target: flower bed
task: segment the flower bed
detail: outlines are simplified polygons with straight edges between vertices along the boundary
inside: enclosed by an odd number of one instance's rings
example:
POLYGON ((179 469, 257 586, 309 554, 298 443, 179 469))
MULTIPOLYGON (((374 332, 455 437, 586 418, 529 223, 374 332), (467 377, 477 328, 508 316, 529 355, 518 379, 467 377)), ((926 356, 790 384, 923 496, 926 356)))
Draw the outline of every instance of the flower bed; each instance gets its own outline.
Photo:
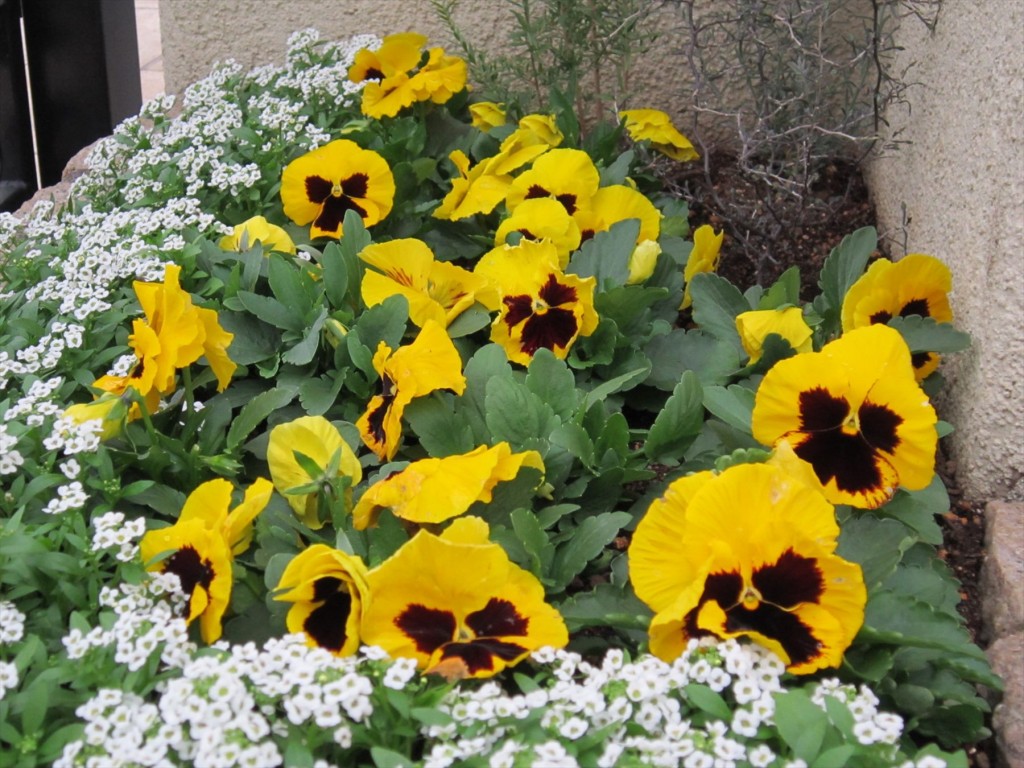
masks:
POLYGON ((584 132, 565 103, 529 116, 469 96, 465 63, 413 34, 325 43, 311 30, 293 35, 284 67, 221 67, 174 99, 156 99, 97 146, 65 209, 39 204, 25 221, 0 217, 0 409, 0 510, 0 741, 3 765, 686 765, 967 765, 959 746, 984 738, 986 705, 975 686, 1000 687, 957 613, 958 585, 936 555, 948 499, 933 470, 937 437, 949 431, 928 401, 941 384, 937 358, 967 343, 950 324, 948 269, 928 256, 873 260, 874 230, 855 231, 825 261, 815 299, 802 303, 796 269, 769 286, 736 287, 713 273, 722 236, 705 225, 690 233, 685 205, 659 193, 655 152, 685 163, 696 153, 661 112, 634 109, 584 132))

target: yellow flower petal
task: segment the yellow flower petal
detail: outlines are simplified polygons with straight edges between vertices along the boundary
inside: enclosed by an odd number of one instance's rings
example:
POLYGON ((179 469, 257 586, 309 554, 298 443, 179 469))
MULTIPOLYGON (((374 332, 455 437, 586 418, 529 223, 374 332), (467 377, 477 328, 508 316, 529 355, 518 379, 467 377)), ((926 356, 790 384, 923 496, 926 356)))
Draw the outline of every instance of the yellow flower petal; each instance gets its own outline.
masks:
POLYGON ((619 112, 619 118, 624 121, 627 132, 634 141, 650 141, 654 149, 677 161, 690 161, 699 157, 691 142, 682 135, 663 111, 651 109, 638 109, 619 112))
POLYGON ((233 234, 222 237, 218 244, 223 250, 238 251, 250 250, 257 242, 262 244, 265 253, 272 251, 277 251, 292 254, 296 254, 296 247, 291 238, 284 229, 267 221, 264 216, 255 216, 233 227, 233 234))
POLYGON ((365 492, 353 510, 353 524, 358 531, 371 526, 382 508, 390 508, 397 517, 417 523, 438 523, 465 513, 476 502, 489 503, 496 484, 516 478, 523 465, 544 471, 540 454, 535 451, 512 453, 508 443, 502 442, 493 447, 481 446, 466 454, 420 460, 376 483, 365 492))
POLYGON ((803 313, 800 307, 790 307, 785 309, 763 310, 750 311, 739 314, 735 321, 741 342, 750 359, 750 364, 756 363, 763 354, 762 345, 769 334, 777 334, 787 341, 797 354, 813 351, 812 330, 803 319, 803 313))
POLYGON ((702 225, 695 230, 693 237, 693 246, 684 269, 684 278, 685 282, 684 297, 680 308, 685 309, 691 306, 690 285, 691 281, 696 274, 716 271, 722 243, 724 238, 724 230, 716 234, 710 225, 702 225))

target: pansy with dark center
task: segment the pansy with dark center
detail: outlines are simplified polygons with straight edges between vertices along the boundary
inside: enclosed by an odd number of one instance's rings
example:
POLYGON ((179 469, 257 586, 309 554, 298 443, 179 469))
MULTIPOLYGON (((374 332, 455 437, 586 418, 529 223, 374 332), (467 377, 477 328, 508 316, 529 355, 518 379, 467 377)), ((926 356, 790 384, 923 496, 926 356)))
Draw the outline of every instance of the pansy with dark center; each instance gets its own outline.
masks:
POLYGON ((306 549, 290 561, 278 583, 276 599, 293 603, 285 620, 289 631, 305 633, 308 644, 323 648, 337 655, 349 655, 358 649, 360 640, 359 629, 365 602, 369 594, 366 582, 366 569, 361 559, 322 544, 315 544, 306 549))
POLYGON ((502 547, 489 541, 487 524, 475 517, 458 517, 439 537, 422 529, 386 561, 370 572, 367 580, 373 596, 362 623, 363 642, 381 647, 393 656, 413 657, 426 672, 435 672, 450 679, 491 676, 543 646, 563 647, 569 638, 560 614, 544 602, 544 590, 537 578, 510 562, 502 547))
POLYGON ((340 237, 345 213, 353 210, 362 218, 365 226, 370 227, 382 220, 391 211, 395 190, 394 178, 386 161, 377 153, 360 147, 352 141, 339 139, 293 160, 283 171, 281 183, 281 195, 285 214, 298 224, 311 223, 311 237, 340 237))
POLYGON ((676 480, 661 499, 656 500, 638 525, 629 552, 630 576, 639 597, 657 612, 650 629, 652 652, 668 661, 682 653, 690 639, 707 635, 722 637, 747 637, 769 648, 786 660, 789 670, 800 675, 838 664, 861 624, 866 596, 860 567, 834 555, 838 532, 833 509, 820 494, 776 466, 747 464, 735 466, 716 476, 708 471, 676 480))
POLYGON ((752 419, 754 437, 769 446, 785 441, 799 458, 811 464, 829 501, 873 509, 888 500, 899 486, 914 490, 925 487, 933 477, 936 440, 936 415, 915 379, 910 353, 898 332, 884 325, 872 325, 851 331, 816 353, 806 353, 777 362, 767 373, 757 392, 752 419))
MULTIPOLYGON (((929 318, 941 323, 952 322, 953 316, 948 296, 952 285, 951 271, 939 260, 923 254, 910 254, 897 262, 881 259, 874 261, 865 274, 852 285, 844 299, 841 317, 844 332, 874 324, 886 324, 896 317, 904 318, 914 316, 929 318)), ((921 381, 937 369, 940 359, 935 352, 918 351, 911 356, 917 379, 921 381)))

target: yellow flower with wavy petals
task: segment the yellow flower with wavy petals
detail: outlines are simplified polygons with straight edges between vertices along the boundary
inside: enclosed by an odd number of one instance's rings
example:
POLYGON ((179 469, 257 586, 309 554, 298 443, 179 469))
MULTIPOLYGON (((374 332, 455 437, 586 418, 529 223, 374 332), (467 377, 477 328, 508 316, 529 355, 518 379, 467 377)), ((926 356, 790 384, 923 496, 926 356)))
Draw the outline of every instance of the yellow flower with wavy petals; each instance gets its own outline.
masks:
POLYGON ((469 453, 438 458, 421 459, 377 482, 364 493, 352 511, 355 529, 361 530, 373 525, 381 509, 390 508, 396 517, 420 524, 438 523, 463 514, 476 502, 489 503, 497 483, 514 479, 524 465, 544 472, 544 465, 539 453, 533 450, 514 454, 506 441, 492 447, 480 446, 469 453))
POLYGON ((280 192, 285 214, 298 225, 311 224, 310 237, 341 237, 343 220, 347 211, 353 210, 362 218, 365 226, 370 227, 384 219, 391 212, 395 191, 394 177, 386 160, 374 151, 365 149, 348 139, 337 139, 294 160, 283 171, 280 192))
POLYGON ((937 437, 935 412, 915 378, 908 347, 897 331, 882 324, 853 330, 825 346, 820 352, 805 353, 780 361, 768 371, 757 390, 752 417, 753 437, 770 447, 786 440, 798 457, 811 464, 830 502, 874 509, 889 500, 899 486, 913 491, 926 487, 933 477, 937 437))
POLYGON ((369 572, 368 581, 372 600, 364 612, 361 633, 364 643, 381 647, 393 657, 413 658, 424 672, 439 674, 450 680, 489 677, 519 662, 541 647, 565 647, 569 635, 560 613, 545 601, 544 588, 535 576, 511 562, 502 547, 489 541, 489 527, 477 517, 457 518, 440 536, 421 530, 389 559, 369 572))
POLYGON ((695 275, 707 272, 713 272, 717 269, 721 247, 724 237, 724 230, 716 234, 710 225, 702 225, 695 230, 693 236, 693 245, 684 270, 684 279, 685 283, 684 294, 680 309, 686 309, 692 305, 692 298, 690 294, 690 283, 695 275))
POLYGON ((675 481, 639 522, 629 549, 630 577, 638 596, 656 612, 649 631, 651 652, 669 662, 681 654, 690 639, 707 635, 725 638, 747 637, 778 654, 793 674, 808 674, 827 667, 837 667, 863 622, 866 591, 860 566, 835 555, 839 530, 832 507, 820 494, 775 466, 748 464, 731 467, 718 476, 708 471, 675 481))
POLYGON ((619 118, 624 121, 626 131, 634 141, 650 141, 652 148, 673 159, 682 162, 698 159, 699 155, 689 140, 679 132, 665 112, 652 109, 637 109, 619 112, 619 118))
POLYGON ((232 234, 223 236, 218 244, 221 249, 232 251, 246 251, 253 247, 257 242, 261 243, 265 252, 276 251, 291 254, 296 254, 296 247, 291 238, 284 229, 267 221, 264 216, 254 216, 239 224, 234 226, 232 234))
POLYGON ((790 307, 783 309, 759 310, 740 313, 735 320, 742 345, 749 357, 749 363, 754 364, 762 357, 764 340, 771 334, 778 335, 788 342, 796 353, 810 352, 813 348, 812 336, 813 332, 804 320, 802 308, 790 307))
POLYGON ((360 645, 359 629, 365 607, 370 598, 366 567, 361 558, 340 551, 323 544, 314 544, 294 557, 287 565, 277 585, 275 600, 293 603, 286 617, 286 625, 290 633, 305 633, 308 645, 323 648, 339 656, 347 656, 356 652, 360 645))

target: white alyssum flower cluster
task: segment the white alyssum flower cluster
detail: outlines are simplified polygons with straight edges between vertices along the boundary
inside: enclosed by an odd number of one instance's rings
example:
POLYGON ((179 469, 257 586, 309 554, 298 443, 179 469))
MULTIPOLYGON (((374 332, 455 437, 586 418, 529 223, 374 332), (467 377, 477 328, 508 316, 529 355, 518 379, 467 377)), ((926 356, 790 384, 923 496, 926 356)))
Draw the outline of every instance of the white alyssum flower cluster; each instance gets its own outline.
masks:
POLYGON ((146 522, 142 517, 127 521, 124 513, 117 511, 110 511, 93 519, 94 532, 91 543, 93 550, 99 552, 110 549, 117 548, 115 557, 122 562, 132 562, 139 552, 138 541, 145 534, 146 522))
MULTIPOLYGON (((322 649, 307 646, 303 635, 291 635, 268 642, 261 650, 253 644, 228 646, 224 642, 191 657, 181 666, 180 676, 161 686, 156 704, 117 691, 103 690, 76 711, 85 723, 84 738, 67 746, 56 766, 121 765, 163 766, 188 764, 201 768, 256 768, 283 765, 281 742, 287 739, 291 727, 315 726, 331 734, 331 745, 344 750, 352 747, 352 726, 367 722, 374 710, 371 698, 376 682, 361 666, 378 663, 375 654, 339 658, 322 649)), ((398 677, 404 677, 408 664, 403 662, 398 677)))
MULTIPOLYGON (((0 601, 0 651, 6 646, 12 645, 20 641, 24 635, 25 621, 26 617, 10 601, 0 601)), ((0 660, 0 701, 4 698, 7 692, 17 687, 19 682, 19 675, 15 663, 0 660)))
POLYGON ((62 641, 69 658, 73 660, 82 658, 95 649, 112 649, 115 662, 125 665, 130 671, 140 670, 154 654, 158 654, 162 664, 169 668, 180 668, 189 660, 197 646, 188 639, 185 615, 185 600, 178 577, 170 573, 157 573, 140 585, 122 584, 117 587, 104 587, 99 598, 101 607, 110 610, 116 618, 108 630, 102 624, 85 631, 73 627, 62 641))

